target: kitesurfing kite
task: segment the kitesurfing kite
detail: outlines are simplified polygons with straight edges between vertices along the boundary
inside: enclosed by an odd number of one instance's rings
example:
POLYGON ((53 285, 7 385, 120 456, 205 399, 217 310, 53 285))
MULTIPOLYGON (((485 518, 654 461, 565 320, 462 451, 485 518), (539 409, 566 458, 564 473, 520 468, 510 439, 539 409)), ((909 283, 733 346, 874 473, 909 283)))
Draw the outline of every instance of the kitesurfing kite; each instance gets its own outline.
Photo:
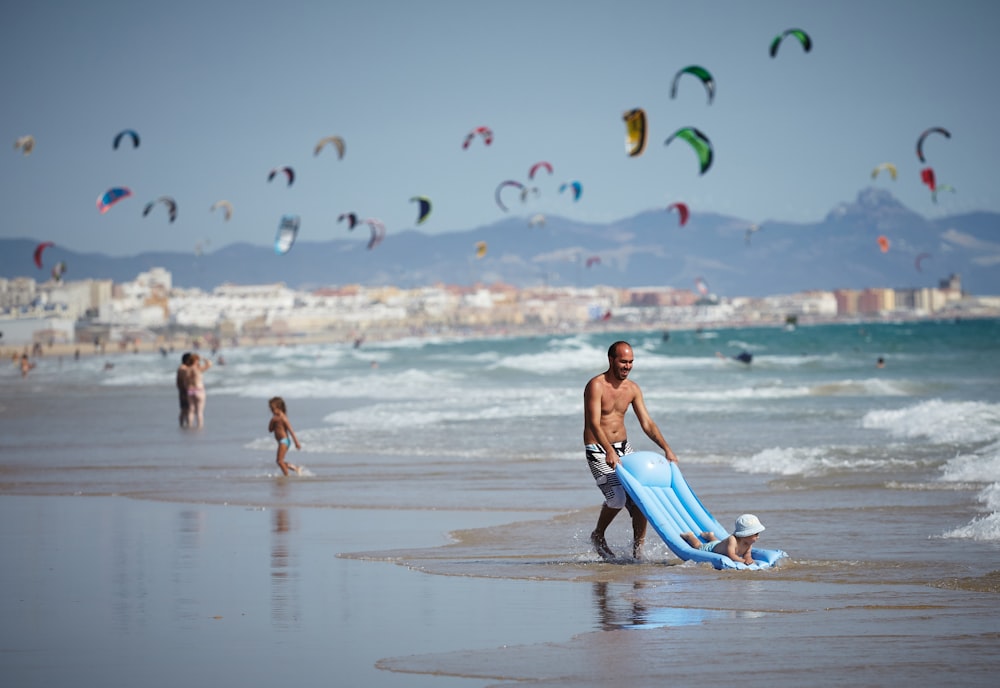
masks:
POLYGON ((923 149, 924 140, 932 133, 940 134, 950 139, 951 135, 949 131, 941 127, 931 127, 921 133, 917 140, 916 147, 916 152, 921 163, 926 162, 923 149))
POLYGON ((61 281, 63 274, 67 271, 67 267, 65 262, 61 261, 52 267, 51 273, 52 279, 57 282, 61 281))
POLYGON ((417 202, 419 205, 419 210, 417 222, 418 225, 423 223, 428 217, 431 211, 431 203, 429 198, 422 196, 416 196, 409 199, 412 202, 417 202))
POLYGON ((169 215, 169 222, 172 223, 176 220, 177 214, 177 205, 173 198, 166 196, 162 196, 154 201, 151 201, 147 203, 142 213, 144 217, 148 215, 157 203, 162 203, 167 206, 169 215))
POLYGON ((524 189, 524 185, 516 180, 505 180, 498 185, 495 191, 495 200, 497 204, 505 213, 509 210, 504 204, 501 197, 501 191, 507 187, 511 187, 522 190, 524 189))
POLYGON ((714 98, 715 84, 714 80, 710 72, 704 68, 696 65, 691 65, 678 71, 674 77, 671 87, 671 99, 676 98, 678 90, 679 81, 682 76, 686 74, 692 75, 701 80, 708 94, 708 103, 711 104, 714 98))
POLYGON ((540 195, 539 187, 529 187, 525 186, 520 193, 520 198, 522 203, 526 203, 529 196, 533 193, 536 198, 540 195))
POLYGON ((267 178, 268 182, 272 181, 276 175, 280 172, 285 174, 287 178, 287 186, 290 187, 293 183, 295 179, 295 174, 293 169, 289 166, 283 166, 271 170, 267 178))
POLYGON ((486 146, 492 145, 493 137, 493 131, 488 127, 484 126, 480 126, 469 132, 464 140, 462 147, 464 149, 468 149, 474 139, 477 135, 481 136, 486 146))
POLYGON ((367 247, 370 251, 380 244, 384 238, 386 233, 385 225, 379 220, 374 218, 370 218, 363 221, 370 227, 371 233, 370 239, 367 247))
POLYGON ((298 216, 284 215, 281 219, 276 235, 274 245, 275 254, 282 255, 287 254, 292 247, 296 239, 300 223, 300 219, 298 216))
POLYGON ((344 139, 339 136, 329 136, 319 140, 314 147, 314 156, 318 156, 326 144, 331 144, 337 149, 338 155, 338 159, 342 159, 346 149, 344 139))
POLYGON ((32 153, 35 143, 35 138, 31 135, 26 135, 20 137, 15 140, 14 147, 15 150, 21 150, 23 155, 27 156, 32 153))
POLYGON ((529 223, 529 227, 542 226, 544 227, 546 220, 544 214, 536 214, 530 218, 529 223))
POLYGON ((893 181, 897 180, 897 169, 895 165, 891 163, 886 162, 878 165, 873 169, 871 175, 872 179, 875 179, 882 170, 888 171, 893 181))
POLYGON ((928 167, 921 170, 921 179, 922 183, 929 187, 929 188, 933 193, 937 187, 935 174, 932 168, 928 167))
POLYGON ((228 200, 220 200, 213 204, 210 209, 210 213, 220 208, 223 208, 224 217, 225 221, 230 221, 233 211, 233 206, 228 200))
POLYGON ((880 249, 882 253, 887 253, 890 248, 890 242, 888 238, 884 235, 880 235, 877 239, 878 244, 880 249))
POLYGON ((348 224, 348 229, 352 231, 358 223, 358 216, 352 212, 343 213, 338 216, 337 223, 347 220, 348 224))
POLYGON ((140 139, 138 134, 135 130, 127 129, 118 133, 113 140, 113 149, 117 150, 123 138, 127 136, 131 138, 133 144, 133 148, 138 148, 140 144, 140 139))
POLYGON ((585 264, 586 268, 590 268, 595 265, 601 265, 601 260, 600 256, 595 255, 588 258, 585 264))
POLYGON ((54 242, 46 241, 38 244, 34 251, 34 261, 38 269, 43 268, 42 258, 43 252, 48 248, 55 245, 54 242))
POLYGON ((772 58, 776 57, 779 46, 786 36, 792 36, 798 39, 802 45, 804 52, 810 52, 812 45, 812 41, 809 35, 804 31, 800 29, 788 29, 774 38, 770 45, 769 53, 772 58))
POLYGON ((918 272, 922 272, 922 261, 926 259, 932 258, 932 254, 924 252, 917 255, 915 259, 915 267, 918 272))
POLYGON ((561 193, 569 189, 571 189, 573 193, 573 200, 574 202, 578 201, 582 193, 582 184, 578 181, 569 181, 571 182, 566 182, 560 185, 559 192, 561 193))
POLYGON ((699 293, 704 296, 709 294, 709 287, 705 279, 699 276, 695 278, 695 285, 699 293))
POLYGON ((540 169, 546 169, 550 175, 553 174, 553 167, 549 162, 541 161, 536 163, 530 168, 529 173, 529 179, 534 179, 536 172, 540 169))
POLYGON ((946 184, 941 184, 936 186, 932 191, 932 201, 937 204, 937 193, 940 191, 950 191, 955 194, 956 190, 953 186, 946 184))
POLYGON ((125 187, 116 187, 110 189, 97 199, 97 209, 103 214, 107 212, 110 208, 121 200, 132 195, 131 190, 125 187))
POLYGON ((645 111, 640 108, 635 108, 623 114, 623 119, 626 125, 626 130, 625 147, 627 154, 631 157, 636 157, 642 154, 646 145, 647 120, 645 111))
POLYGON ((689 208, 684 202, 676 202, 671 204, 667 207, 667 211, 676 210, 679 215, 679 224, 682 228, 687 223, 689 216, 689 208))
POLYGON ((665 140, 665 145, 669 145, 674 139, 681 139, 688 142, 692 147, 696 153, 699 159, 700 169, 700 174, 704 174, 711 166, 713 159, 713 148, 710 141, 706 135, 694 127, 682 127, 665 140))
POLYGON ((760 230, 760 227, 756 224, 752 224, 746 229, 745 236, 745 244, 749 246, 751 243, 751 238, 753 234, 760 230))
POLYGON ((483 241, 476 242, 476 251, 475 255, 477 259, 481 259, 486 255, 487 251, 487 242, 483 241))

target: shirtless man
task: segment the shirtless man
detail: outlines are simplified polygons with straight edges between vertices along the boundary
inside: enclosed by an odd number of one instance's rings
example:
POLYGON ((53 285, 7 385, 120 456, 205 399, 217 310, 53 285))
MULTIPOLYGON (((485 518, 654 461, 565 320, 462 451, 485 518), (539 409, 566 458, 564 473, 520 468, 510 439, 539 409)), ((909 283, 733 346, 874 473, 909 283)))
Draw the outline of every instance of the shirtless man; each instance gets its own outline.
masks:
POLYGON ((638 507, 628 496, 614 469, 620 456, 633 451, 626 438, 625 415, 630 405, 644 433, 663 450, 665 457, 672 462, 678 462, 676 457, 647 411, 639 385, 627 379, 634 362, 633 350, 627 342, 617 341, 608 349, 609 369, 589 381, 584 391, 585 421, 583 436, 587 461, 595 480, 605 497, 596 527, 591 536, 591 540, 599 555, 608 560, 615 557, 605 540, 606 529, 623 507, 627 508, 632 518, 633 530, 633 558, 640 558, 648 521, 638 507))
POLYGON ((185 353, 182 357, 182 364, 177 368, 176 379, 176 384, 178 391, 180 408, 179 423, 181 427, 187 427, 189 422, 189 413, 188 382, 190 371, 191 353, 185 353))

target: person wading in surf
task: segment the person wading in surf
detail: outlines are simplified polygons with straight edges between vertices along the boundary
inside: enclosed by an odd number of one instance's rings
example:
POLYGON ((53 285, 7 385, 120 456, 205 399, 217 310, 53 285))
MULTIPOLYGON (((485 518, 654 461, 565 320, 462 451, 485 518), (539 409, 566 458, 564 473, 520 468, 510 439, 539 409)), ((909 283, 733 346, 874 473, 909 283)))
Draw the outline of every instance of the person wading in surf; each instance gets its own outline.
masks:
POLYGON ((609 367, 605 372, 592 378, 586 385, 584 393, 584 441, 587 461, 596 483, 605 497, 595 530, 591 533, 591 541, 600 556, 606 559, 613 559, 616 554, 608 547, 605 537, 606 529, 623 507, 627 508, 632 518, 633 532, 633 558, 641 558, 647 523, 646 517, 627 494, 614 469, 621 456, 634 451, 626 438, 625 415, 630 405, 644 433, 663 450, 665 457, 672 462, 678 462, 677 458, 646 409, 641 390, 637 384, 627 379, 634 363, 634 354, 631 346, 625 341, 617 341, 608 350, 609 367))

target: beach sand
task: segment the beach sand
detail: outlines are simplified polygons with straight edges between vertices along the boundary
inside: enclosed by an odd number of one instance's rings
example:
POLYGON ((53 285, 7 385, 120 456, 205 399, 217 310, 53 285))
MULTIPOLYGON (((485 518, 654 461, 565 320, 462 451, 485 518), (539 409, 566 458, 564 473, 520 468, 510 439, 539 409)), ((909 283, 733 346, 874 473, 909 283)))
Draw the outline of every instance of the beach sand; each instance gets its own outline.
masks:
POLYGON ((738 681, 755 686, 850 685, 893 685, 917 681, 948 685, 993 685, 997 643, 996 595, 907 583, 890 565, 860 564, 855 583, 831 582, 825 572, 793 563, 768 572, 723 572, 679 563, 654 545, 649 562, 599 563, 580 541, 592 514, 581 512, 551 518, 551 555, 516 551, 523 529, 509 524, 539 519, 540 513, 257 507, 156 502, 120 497, 24 496, 0 495, 0 543, 6 553, 0 576, 4 683, 17 686, 92 685, 106 686, 265 685, 293 681, 298 685, 463 686, 514 685, 599 686, 621 681, 641 685, 738 681), (550 574, 552 566, 565 569, 565 581, 550 574), (467 567, 484 567, 481 575, 468 575, 467 567), (457 522, 465 529, 449 538, 457 522))
MULTIPOLYGON (((566 640, 566 627, 585 624, 589 611, 584 586, 577 604, 562 596, 554 606, 543 585, 528 590, 521 582, 418 574, 392 562, 340 557, 346 551, 385 547, 441 545, 457 518, 454 512, 240 507, 164 503, 112 497, 40 497, 0 496, 0 541, 6 554, 0 576, 3 593, 0 611, 5 686, 129 686, 226 685, 463 686, 483 683, 391 672, 375 666, 383 658, 465 650, 485 650, 512 643, 566 640), (523 613, 532 607, 556 612, 547 621, 522 627, 523 613), (500 599, 515 600, 514 605, 496 604, 500 599)), ((462 523, 483 526, 511 521, 518 514, 461 513, 462 523)))

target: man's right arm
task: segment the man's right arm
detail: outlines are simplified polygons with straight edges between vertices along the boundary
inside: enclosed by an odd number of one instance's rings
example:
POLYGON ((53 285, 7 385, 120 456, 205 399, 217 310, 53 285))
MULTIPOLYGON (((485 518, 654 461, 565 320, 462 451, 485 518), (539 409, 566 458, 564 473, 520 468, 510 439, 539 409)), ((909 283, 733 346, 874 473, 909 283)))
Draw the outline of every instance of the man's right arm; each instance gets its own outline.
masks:
POLYGON ((589 382, 585 390, 585 425, 590 434, 604 451, 608 465, 614 467, 618 462, 618 456, 601 425, 601 390, 599 377, 589 382))

